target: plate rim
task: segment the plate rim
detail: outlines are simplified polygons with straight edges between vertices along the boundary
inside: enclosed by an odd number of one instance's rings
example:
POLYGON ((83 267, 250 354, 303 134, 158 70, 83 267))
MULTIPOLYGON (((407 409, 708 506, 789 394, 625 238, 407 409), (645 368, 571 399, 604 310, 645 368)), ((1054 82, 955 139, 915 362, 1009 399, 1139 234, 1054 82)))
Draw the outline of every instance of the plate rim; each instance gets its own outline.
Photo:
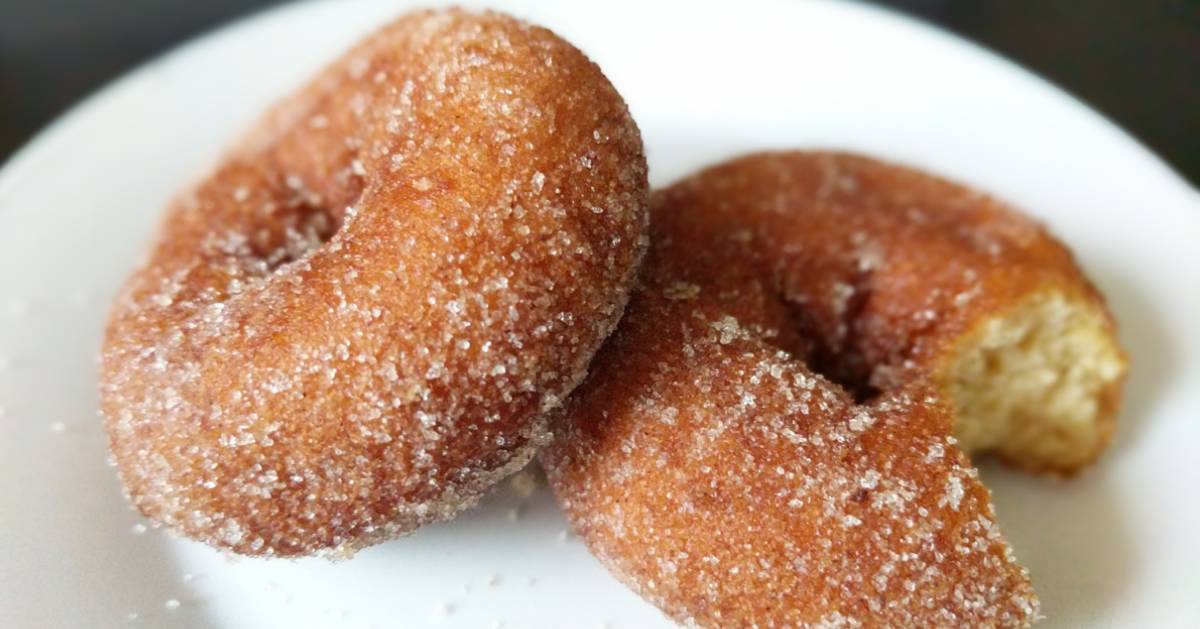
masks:
MULTIPOLYGON (((1125 130, 1069 93, 1008 59, 938 27, 883 8, 831 0, 812 0, 818 4, 833 5, 842 13, 871 13, 866 18, 892 21, 879 23, 903 31, 908 36, 924 39, 943 37, 939 45, 954 42, 967 45, 953 47, 953 51, 975 64, 994 64, 997 80, 1011 81, 1028 91, 1027 97, 1047 95, 1046 105, 1073 117, 1088 111, 1093 118, 1083 121, 1088 135, 1106 143, 1114 156, 1121 155, 1137 167, 1155 193, 1169 197, 1174 209, 1200 210, 1200 196, 1181 194, 1179 190, 1196 192, 1182 176, 1125 130), (1060 106, 1073 101, 1076 110, 1060 106), (1145 160, 1146 155, 1154 158, 1158 167, 1145 160), (1160 177, 1159 170, 1168 173, 1167 177, 1160 177), (1066 98, 1051 98, 1052 93, 1066 98)), ((0 206, 11 197, 6 193, 17 192, 16 198, 27 198, 26 175, 35 175, 52 164, 45 158, 58 155, 67 145, 62 138, 96 126, 90 120, 99 117, 106 118, 125 107, 112 107, 111 101, 122 97, 122 90, 131 91, 144 87, 138 84, 168 64, 177 64, 188 55, 197 55, 200 49, 221 42, 220 38, 241 37, 241 29, 253 30, 264 25, 256 20, 295 19, 296 15, 284 13, 295 8, 297 13, 310 12, 319 5, 334 5, 339 0, 308 0, 294 4, 270 7, 228 22, 194 36, 141 63, 105 84, 63 112, 19 149, 8 162, 0 165, 0 206)), ((394 11, 402 12, 414 4, 413 0, 398 0, 386 4, 394 11)), ((753 5, 764 11, 775 11, 773 5, 785 4, 777 0, 757 0, 753 5)), ((235 140, 236 128, 230 127, 230 137, 235 140)), ((187 181, 181 180, 175 184, 186 185, 187 181)))
MULTIPOLYGON (((806 0, 890 23, 894 26, 921 31, 923 35, 955 45, 977 58, 992 63, 1010 75, 1055 96, 1057 100, 1075 110, 1073 114, 1089 117, 1093 125, 1132 149, 1175 185, 1192 194, 1194 200, 1200 201, 1200 187, 1195 187, 1170 163, 1125 127, 1078 96, 1034 70, 996 50, 917 16, 907 14, 895 8, 849 0, 806 0)), ((42 149, 105 101, 159 66, 238 30, 253 27, 258 21, 275 19, 286 13, 307 11, 316 5, 334 5, 339 0, 301 0, 262 7, 245 14, 228 19, 177 42, 124 70, 67 107, 18 147, 0 166, 0 201, 4 198, 5 191, 42 149)), ((395 3, 396 15, 422 7, 447 7, 461 4, 450 0, 403 0, 395 3)), ((750 0, 739 5, 740 10, 781 4, 780 0, 750 0)), ((481 3, 471 2, 467 7, 478 11, 481 3)), ((704 0, 707 5, 718 4, 712 0, 704 0)))

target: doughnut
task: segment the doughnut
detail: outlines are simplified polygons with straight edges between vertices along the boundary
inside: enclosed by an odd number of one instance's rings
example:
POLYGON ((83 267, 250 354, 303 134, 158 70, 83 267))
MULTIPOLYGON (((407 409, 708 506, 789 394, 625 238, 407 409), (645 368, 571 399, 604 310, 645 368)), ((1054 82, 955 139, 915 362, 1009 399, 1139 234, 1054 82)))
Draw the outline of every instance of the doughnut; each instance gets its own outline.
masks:
POLYGON ((336 557, 457 514, 501 478, 522 467, 548 437, 547 416, 581 380, 588 363, 622 314, 645 246, 649 196, 641 137, 622 99, 595 64, 554 33, 500 14, 442 10, 408 14, 366 38, 253 126, 208 177, 172 202, 146 261, 134 271, 111 309, 101 354, 100 397, 111 453, 129 499, 139 512, 174 532, 237 554, 283 556, 322 554, 336 557))
POLYGON ((1126 365, 1106 306, 1065 248, 1037 224, 980 193, 914 170, 847 154, 784 152, 752 155, 707 169, 651 197, 651 247, 625 317, 594 360, 589 375, 553 420, 554 440, 539 456, 569 521, 596 556, 622 581, 678 622, 699 627, 898 626, 1026 626, 1039 618, 1039 604, 1029 579, 999 531, 989 496, 967 454, 992 452, 1026 469, 1071 472, 1094 458, 1108 439, 1126 365))

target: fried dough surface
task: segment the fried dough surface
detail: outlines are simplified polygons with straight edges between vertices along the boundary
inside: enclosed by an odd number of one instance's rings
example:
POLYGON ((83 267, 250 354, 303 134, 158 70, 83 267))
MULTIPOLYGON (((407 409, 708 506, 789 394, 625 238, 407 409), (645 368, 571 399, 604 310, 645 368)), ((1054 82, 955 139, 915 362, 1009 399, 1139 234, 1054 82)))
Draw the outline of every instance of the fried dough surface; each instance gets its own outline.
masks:
POLYGON ((173 202, 145 264, 135 271, 112 308, 102 353, 101 397, 111 449, 130 500, 143 514, 184 535, 241 554, 290 556, 346 552, 451 516, 473 503, 497 479, 522 466, 545 437, 544 417, 581 379, 587 364, 622 312, 644 244, 648 191, 641 137, 617 91, 582 53, 550 32, 500 14, 448 10, 408 14, 368 37, 261 119, 208 178, 173 202))
POLYGON ((710 168, 653 195, 651 215, 651 248, 626 316, 561 414, 553 444, 541 455, 551 483, 573 524, 595 554, 624 582, 681 623, 706 627, 881 626, 1025 626, 1038 618, 1038 603, 1028 577, 999 532, 989 497, 965 451, 995 452, 1028 469, 1070 471, 1093 459, 1108 440, 1125 367, 1110 314, 1065 247, 1034 222, 979 193, 924 173, 852 155, 792 152, 756 154, 710 168), (1009 387, 1009 406, 987 407, 987 387, 1009 387))

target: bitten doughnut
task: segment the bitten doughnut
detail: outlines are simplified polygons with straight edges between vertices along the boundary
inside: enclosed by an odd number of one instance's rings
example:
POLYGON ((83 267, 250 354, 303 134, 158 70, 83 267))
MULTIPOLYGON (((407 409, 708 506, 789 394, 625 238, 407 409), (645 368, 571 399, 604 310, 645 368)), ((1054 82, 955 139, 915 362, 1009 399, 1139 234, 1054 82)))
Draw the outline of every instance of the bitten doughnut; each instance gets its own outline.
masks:
POLYGON ((113 306, 102 352, 101 396, 111 450, 130 500, 143 514, 182 534, 237 553, 282 556, 347 552, 450 516, 472 503, 497 479, 524 465, 547 434, 543 418, 571 391, 622 311, 644 246, 647 199, 646 171, 639 133, 617 91, 582 53, 550 32, 499 14, 451 10, 409 14, 370 36, 267 115, 207 178, 172 204, 146 263, 135 271, 113 306))
POLYGON ((541 457, 551 483, 570 520, 594 553, 624 582, 680 623, 705 627, 890 626, 1024 626, 1037 620, 1039 607, 1029 579, 999 532, 989 497, 964 451, 994 451, 1021 467, 1068 472, 1093 459, 1109 437, 1125 366, 1107 310, 1066 249, 1036 224, 977 192, 913 170, 843 154, 767 153, 718 165, 654 195, 651 206, 651 249, 627 314, 556 422, 556 439, 541 457))

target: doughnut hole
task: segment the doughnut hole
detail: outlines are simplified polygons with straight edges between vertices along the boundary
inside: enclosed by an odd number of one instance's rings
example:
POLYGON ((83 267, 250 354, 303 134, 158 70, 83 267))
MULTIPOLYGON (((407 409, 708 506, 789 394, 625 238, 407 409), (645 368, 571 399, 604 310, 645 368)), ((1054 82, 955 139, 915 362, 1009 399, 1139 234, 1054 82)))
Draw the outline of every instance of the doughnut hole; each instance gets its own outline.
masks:
POLYGON ((883 389, 871 380, 877 366, 862 351, 858 319, 871 295, 869 276, 864 275, 853 282, 854 289, 837 314, 836 323, 822 325, 808 304, 782 293, 778 297, 786 312, 791 330, 767 341, 794 356, 814 372, 839 385, 860 404, 868 404, 877 399, 883 389), (827 333, 829 329, 837 330, 836 334, 827 333))
POLYGON ((1120 400, 1120 387, 1126 371, 1126 358, 1113 341, 1107 319, 1091 302, 1070 297, 1056 290, 1033 293, 1002 314, 979 321, 959 341, 935 378, 956 407, 955 435, 968 453, 993 453, 1016 466, 1032 470, 1068 472, 1092 461, 1106 445, 1114 428, 1114 416, 1120 400))
POLYGON ((345 177, 335 186, 329 181, 292 174, 275 164, 262 165, 236 161, 226 166, 184 203, 184 215, 181 219, 187 228, 178 230, 171 246, 179 246, 193 239, 200 239, 202 255, 215 265, 234 259, 242 277, 246 279, 271 275, 286 265, 299 260, 329 242, 342 227, 348 207, 353 207, 361 196, 363 185, 360 177, 345 177), (224 228, 215 230, 208 226, 219 222, 224 228))
POLYGON ((279 217, 278 221, 259 230, 251 240, 254 256, 264 262, 268 271, 273 271, 286 264, 300 259, 309 252, 318 248, 330 240, 340 227, 342 222, 342 213, 334 213, 325 208, 304 203, 300 203, 279 217))

